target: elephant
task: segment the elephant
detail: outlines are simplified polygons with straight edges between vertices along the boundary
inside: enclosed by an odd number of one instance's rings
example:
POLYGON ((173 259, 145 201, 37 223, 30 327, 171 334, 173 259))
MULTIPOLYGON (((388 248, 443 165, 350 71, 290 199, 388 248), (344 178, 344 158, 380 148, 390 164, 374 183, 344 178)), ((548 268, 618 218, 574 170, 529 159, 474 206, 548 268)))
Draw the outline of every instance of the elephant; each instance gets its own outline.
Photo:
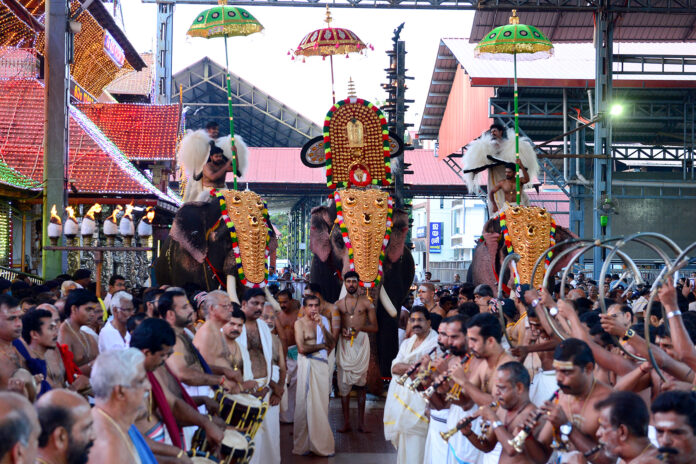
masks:
MULTIPOLYGON (((384 252, 383 269, 383 277, 380 283, 369 289, 368 293, 376 303, 376 313, 379 329, 376 337, 371 337, 371 364, 368 374, 368 383, 371 391, 381 391, 381 377, 391 377, 391 363, 398 351, 398 313, 396 308, 400 308, 407 296, 415 274, 415 265, 410 251, 405 244, 408 227, 408 213, 399 209, 394 209, 392 217, 392 230, 384 252)), ((351 269, 348 250, 337 220, 337 206, 335 198, 327 205, 314 208, 311 212, 310 237, 310 246, 313 256, 310 272, 310 281, 319 284, 322 290, 322 295, 326 301, 334 302, 340 299, 343 287, 342 276, 351 269)), ((365 256, 358 256, 366 251, 364 247, 352 246, 357 269, 358 260, 366 260, 365 256)), ((356 212, 358 217, 368 222, 374 211, 367 208, 356 212)), ((343 203, 342 214, 346 214, 347 205, 343 203)), ((377 269, 377 260, 369 265, 377 269)), ((378 239, 381 248, 383 235, 378 239)), ((349 234, 357 233, 348 229, 349 234)), ((353 191, 359 196, 359 191, 353 191)))
MULTIPOLYGON (((160 255, 154 263, 156 283, 178 286, 193 283, 209 291, 225 286, 232 301, 239 303, 238 295, 242 294, 248 286, 242 279, 237 264, 231 232, 222 216, 219 198, 213 198, 208 201, 196 201, 184 203, 176 214, 169 234, 163 243, 160 255)), ((224 193, 227 204, 236 206, 239 213, 235 213, 234 208, 228 208, 227 212, 236 230, 236 237, 245 279, 251 282, 263 282, 265 276, 266 242, 271 253, 277 248, 277 241, 271 225, 265 213, 265 205, 258 195, 250 191, 242 192, 227 189, 224 193)), ((269 301, 277 305, 265 286, 264 290, 269 301)))
MULTIPOLYGON (((498 279, 504 258, 508 254, 498 218, 491 218, 485 223, 482 235, 472 254, 472 261, 467 272, 467 281, 475 285, 487 284, 495 291, 498 286, 498 279)), ((578 237, 565 227, 555 225, 555 242, 559 243, 571 238, 578 237)), ((554 272, 560 270, 569 262, 573 255, 572 253, 556 265, 554 272)), ((512 278, 508 268, 502 280, 510 285, 512 278)), ((537 271, 535 279, 539 279, 544 274, 545 270, 542 263, 537 271)), ((556 255, 566 247, 561 246, 555 251, 556 255)), ((533 263, 539 255, 532 256, 533 263)))

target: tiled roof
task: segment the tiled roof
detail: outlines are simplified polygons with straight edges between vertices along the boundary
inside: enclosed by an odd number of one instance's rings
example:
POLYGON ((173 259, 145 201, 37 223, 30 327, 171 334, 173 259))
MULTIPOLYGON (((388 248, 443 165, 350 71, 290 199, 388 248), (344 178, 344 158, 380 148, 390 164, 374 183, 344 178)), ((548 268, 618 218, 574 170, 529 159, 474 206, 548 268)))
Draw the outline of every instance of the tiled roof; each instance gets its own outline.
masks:
POLYGON ((152 52, 145 52, 140 55, 146 66, 139 71, 125 70, 118 74, 114 80, 104 89, 111 94, 128 95, 141 95, 146 96, 150 94, 152 90, 153 78, 152 74, 153 56, 152 52))
POLYGON ((40 190, 40 184, 32 179, 23 175, 7 165, 4 161, 0 161, 0 184, 2 184, 16 188, 26 190, 40 190))
MULTIPOLYGON (((155 196, 169 202, 176 203, 173 199, 161 192, 135 168, 108 138, 80 111, 71 106, 69 127, 70 133, 68 163, 68 177, 72 181, 79 194, 108 195, 140 195, 155 196)), ((38 182, 43 182, 44 88, 37 80, 19 80, 15 81, 0 81, 0 159, 20 173, 38 182)))
POLYGON ((108 138, 131 160, 171 160, 175 158, 179 120, 179 105, 154 105, 110 103, 93 103, 91 104, 79 104, 75 106, 91 119, 108 138))

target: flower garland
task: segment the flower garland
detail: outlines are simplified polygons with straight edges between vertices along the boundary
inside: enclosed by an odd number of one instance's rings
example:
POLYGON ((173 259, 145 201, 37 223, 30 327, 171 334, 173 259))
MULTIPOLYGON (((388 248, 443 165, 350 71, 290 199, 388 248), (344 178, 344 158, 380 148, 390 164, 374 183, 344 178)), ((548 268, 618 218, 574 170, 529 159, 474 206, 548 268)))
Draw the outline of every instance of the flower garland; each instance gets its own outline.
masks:
MULTIPOLYGON (((385 257, 385 251, 390 238, 392 227, 393 199, 389 195, 387 203, 387 214, 386 229, 378 264, 378 274, 373 283, 360 281, 360 286, 367 288, 375 287, 379 285, 383 276, 383 261, 385 257)), ((337 221, 339 225, 344 242, 348 251, 350 266, 350 270, 355 270, 354 261, 353 249, 348 232, 343 219, 342 203, 338 192, 334 192, 334 197, 337 213, 337 221)))
MULTIPOLYGON (((389 139, 389 132, 386 119, 379 107, 368 101, 358 98, 353 102, 352 97, 348 100, 342 100, 334 104, 330 109, 325 117, 323 129, 324 145, 326 160, 325 167, 326 165, 327 186, 332 189, 337 189, 337 183, 333 179, 333 170, 332 161, 333 155, 331 145, 330 128, 330 124, 335 112, 342 106, 348 103, 355 103, 364 105, 374 111, 380 119, 383 143, 382 148, 384 160, 385 172, 385 178, 381 180, 382 185, 387 186, 392 184, 390 159, 391 157, 391 149, 389 139)), ((376 185, 380 184, 380 179, 374 178, 370 182, 376 185)), ((348 187, 348 182, 340 182, 340 187, 348 187)))
MULTIPOLYGON (((265 276, 263 281, 259 283, 249 282, 244 273, 239 245, 236 230, 233 221, 228 215, 226 201, 223 194, 215 189, 210 190, 211 196, 217 197, 221 212, 221 217, 225 223, 229 231, 232 242, 232 248, 234 253, 236 266, 240 280, 244 286, 252 288, 262 288, 266 286, 268 282, 268 278, 269 274, 267 260, 265 263, 265 276)), ((268 229, 268 233, 266 239, 265 257, 268 258, 269 254, 269 245, 271 233, 271 229, 269 226, 269 217, 266 203, 264 199, 264 204, 263 215, 268 229)))
MULTIPOLYGON (((499 217, 499 221, 505 244, 508 254, 513 253, 513 249, 511 240, 509 235, 509 231, 507 226, 506 219, 504 212, 500 212, 499 217)), ((519 276, 517 272, 516 267, 513 261, 514 279, 514 283, 519 285, 519 276)), ((503 272, 502 268, 500 272, 503 272)))
MULTIPOLYGON (((556 242, 555 238, 556 230, 556 224, 553 218, 551 218, 550 237, 550 247, 551 247, 555 246, 556 242)), ((545 259, 545 268, 548 268, 550 266, 551 260, 553 256, 553 251, 549 251, 545 259)))

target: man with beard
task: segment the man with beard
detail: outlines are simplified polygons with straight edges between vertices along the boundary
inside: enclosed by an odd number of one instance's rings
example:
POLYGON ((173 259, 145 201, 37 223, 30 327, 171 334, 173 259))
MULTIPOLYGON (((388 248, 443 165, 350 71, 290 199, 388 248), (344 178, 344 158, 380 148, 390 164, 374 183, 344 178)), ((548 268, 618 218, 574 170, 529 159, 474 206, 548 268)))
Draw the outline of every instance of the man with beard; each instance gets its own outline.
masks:
POLYGON ((299 313, 299 306, 293 298, 290 290, 284 289, 277 294, 276 299, 281 308, 281 312, 277 314, 277 325, 276 330, 287 352, 286 361, 287 373, 286 382, 286 386, 280 412, 280 422, 285 423, 293 423, 294 417, 297 376, 297 361, 298 353, 294 335, 294 325, 299 313))
POLYGON ((24 357, 27 369, 34 375, 39 375, 44 378, 40 383, 39 397, 54 387, 60 388, 64 385, 53 385, 47 380, 50 378, 55 378, 55 375, 49 375, 46 357, 47 351, 56 349, 57 335, 57 326, 52 321, 52 316, 49 311, 42 309, 36 309, 29 312, 22 317, 22 338, 27 345, 17 338, 13 343, 18 352, 24 357))
POLYGON ((350 418, 350 394, 353 386, 358 391, 358 432, 368 433, 364 418, 365 410, 367 373, 370 355, 370 342, 367 333, 376 333, 378 329, 375 307, 365 295, 358 295, 359 281, 359 275, 354 271, 350 271, 344 274, 344 283, 347 293, 345 297, 336 302, 341 317, 341 330, 336 349, 337 375, 337 382, 341 400, 344 423, 342 428, 337 431, 343 433, 351 431, 350 418))
POLYGON ((234 370, 242 370, 243 366, 242 352, 240 347, 236 340, 242 333, 246 320, 246 316, 239 306, 233 303, 233 307, 229 321, 222 327, 222 332, 225 337, 225 341, 228 347, 230 354, 230 361, 234 370))
MULTIPOLYGON (((208 310, 206 322, 198 329, 192 341, 215 374, 222 374, 238 383, 242 383, 242 376, 240 371, 234 369, 231 355, 221 328, 230 320, 233 304, 226 292, 218 289, 205 295, 203 302, 208 310)), ((251 383, 242 388, 252 388, 251 383)))
POLYGON ((233 172, 232 159, 227 159, 224 154, 223 150, 219 147, 211 139, 209 157, 201 172, 198 176, 193 175, 195 181, 201 180, 202 186, 204 190, 209 190, 213 188, 218 189, 226 189, 225 180, 227 172, 233 172))
MULTIPOLYGON (((604 454, 614 460, 618 458, 625 464, 655 464, 659 462, 658 456, 658 449, 653 445, 648 437, 648 428, 650 417, 647 406, 640 396, 632 392, 619 391, 611 394, 605 399, 596 404, 595 408, 599 411, 599 427, 597 431, 597 437, 603 449, 596 452, 597 455, 604 454)), ((585 458, 594 461, 594 452, 585 458)))
MULTIPOLYGON (((401 344, 398 354, 392 363, 391 370, 392 377, 389 388, 384 411, 384 430, 385 438, 391 441, 397 450, 397 464, 419 464, 423 463, 428 426, 428 420, 426 416, 427 404, 419 394, 409 390, 410 379, 403 385, 397 384, 397 379, 408 371, 411 366, 437 348, 437 333, 430 328, 430 312, 423 306, 417 305, 412 308, 409 321, 412 335, 401 344)), ((428 363, 423 363, 422 368, 429 368, 428 363)))
POLYGON ((99 307, 99 302, 96 296, 87 290, 81 289, 74 289, 68 296, 65 304, 64 313, 69 316, 62 324, 59 329, 58 338, 59 343, 66 345, 70 351, 74 354, 74 361, 82 373, 89 377, 91 371, 92 365, 98 354, 98 343, 94 338, 81 331, 81 327, 89 324, 97 311, 99 307))
POLYGON ((475 447, 488 454, 500 445, 499 462, 503 464, 531 464, 535 462, 528 456, 526 452, 518 453, 509 442, 524 427, 526 416, 536 409, 529 397, 530 376, 525 367, 520 362, 512 361, 501 365, 496 372, 494 396, 499 408, 494 409, 489 405, 483 407, 475 414, 490 424, 487 433, 483 433, 480 437, 474 435, 472 431, 471 422, 462 429, 462 434, 466 436, 475 447))
MULTIPOLYGON (((236 340, 241 349, 243 364, 243 380, 256 382, 257 386, 251 393, 268 402, 278 404, 281 398, 268 388, 272 381, 277 383, 279 378, 273 376, 272 362, 273 354, 272 334, 268 326, 261 318, 265 301, 265 293, 259 288, 247 289, 242 298, 242 310, 247 317, 241 334, 236 340)), ((278 408, 269 408, 255 437, 256 449, 251 460, 251 464, 262 463, 274 464, 280 462, 279 425, 278 408)))
POLYGON ((320 303, 317 297, 310 295, 303 298, 303 316, 295 322, 295 336, 299 354, 298 359, 298 386, 293 430, 294 436, 293 454, 300 455, 311 453, 321 456, 330 456, 335 453, 334 439, 328 417, 329 411, 328 352, 334 344, 329 321, 319 313, 320 303))
POLYGON ((187 393, 191 396, 199 396, 208 397, 212 396, 212 389, 219 386, 234 393, 238 393, 240 389, 238 384, 223 374, 219 375, 214 374, 207 362, 198 351, 184 330, 193 321, 193 310, 184 292, 179 290, 173 290, 167 292, 160 297, 158 304, 158 310, 162 319, 169 323, 176 336, 173 355, 168 358, 166 363, 174 375, 184 383, 187 393))
POLYGON ((36 403, 36 408, 41 426, 41 433, 38 440, 38 450, 36 462, 40 464, 87 464, 89 453, 95 438, 93 426, 93 421, 88 402, 79 394, 63 389, 55 389, 42 396, 36 403))
MULTIPOLYGON (((553 365, 556 370, 556 378, 560 391, 557 399, 545 402, 541 407, 545 421, 535 437, 530 436, 526 441, 528 453, 536 460, 546 460, 551 453, 553 447, 559 450, 563 461, 563 455, 573 449, 584 453, 597 446, 596 435, 598 425, 599 413, 594 406, 611 394, 611 388, 594 377, 595 362, 590 348, 583 340, 568 338, 559 344, 554 353, 553 365)), ((610 464, 615 462, 607 456, 598 454, 592 461, 596 464, 610 464)))
POLYGON ((688 464, 692 461, 696 452, 696 397, 693 392, 675 391, 661 393, 653 402, 651 408, 653 416, 653 423, 657 432, 658 450, 667 464, 688 464))
POLYGON ((150 318, 143 321, 132 334, 130 346, 140 350, 145 357, 144 365, 151 388, 151 408, 137 419, 136 426, 144 436, 152 440, 150 447, 160 462, 183 457, 183 451, 189 447, 185 439, 181 426, 195 426, 204 430, 207 438, 212 444, 218 444, 222 439, 224 431, 205 415, 198 412, 196 403, 188 395, 184 394, 184 399, 179 398, 168 389, 166 381, 160 381, 160 377, 167 376, 165 361, 171 355, 176 338, 173 330, 164 320, 150 318))
MULTIPOLYGON (((495 200, 495 193, 501 190, 504 192, 505 204, 516 204, 516 168, 514 163, 505 163, 505 179, 497 183, 489 192, 489 200, 492 207, 492 212, 495 213, 503 209, 503 205, 498 205, 495 200)), ((521 173, 520 180, 520 186, 522 186, 529 182, 530 178, 526 168, 522 164, 519 158, 515 161, 519 168, 521 173)))

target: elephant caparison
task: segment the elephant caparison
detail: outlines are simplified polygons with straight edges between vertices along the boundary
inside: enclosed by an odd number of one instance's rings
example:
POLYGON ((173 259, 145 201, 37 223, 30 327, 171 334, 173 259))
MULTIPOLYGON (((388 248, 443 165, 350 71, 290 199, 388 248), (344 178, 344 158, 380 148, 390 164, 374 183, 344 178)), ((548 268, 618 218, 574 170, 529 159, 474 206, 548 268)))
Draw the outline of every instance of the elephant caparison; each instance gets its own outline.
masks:
MULTIPOLYGON (((235 280, 236 294, 241 296, 246 289, 239 278, 230 232, 221 217, 220 205, 216 199, 205 202, 187 202, 177 211, 169 234, 160 248, 160 254, 155 263, 155 276, 158 285, 166 284, 176 286, 183 286, 190 283, 196 284, 208 291, 219 288, 222 282, 229 284, 228 276, 235 280)), ((272 226, 268 223, 272 234, 268 246, 272 252, 277 246, 277 241, 272 226)), ((241 246, 246 238, 238 233, 238 240, 241 246)))
MULTIPOLYGON (((310 248, 313 254, 310 276, 311 281, 320 285, 325 299, 330 302, 338 301, 343 283, 342 276, 350 270, 350 259, 339 227, 336 222, 337 212, 335 203, 332 199, 328 206, 320 206, 313 209, 311 213, 310 248)), ((392 219, 392 230, 383 261, 383 277, 380 284, 394 307, 398 310, 406 298, 414 278, 415 270, 414 262, 410 251, 405 244, 408 227, 408 215, 404 210, 394 209, 392 219)), ((390 377, 391 363, 398 352, 398 319, 389 315, 379 297, 381 288, 377 287, 369 290, 375 304, 379 330, 376 337, 371 337, 371 366, 368 372, 368 384, 371 390, 381 389, 379 376, 390 377)))

